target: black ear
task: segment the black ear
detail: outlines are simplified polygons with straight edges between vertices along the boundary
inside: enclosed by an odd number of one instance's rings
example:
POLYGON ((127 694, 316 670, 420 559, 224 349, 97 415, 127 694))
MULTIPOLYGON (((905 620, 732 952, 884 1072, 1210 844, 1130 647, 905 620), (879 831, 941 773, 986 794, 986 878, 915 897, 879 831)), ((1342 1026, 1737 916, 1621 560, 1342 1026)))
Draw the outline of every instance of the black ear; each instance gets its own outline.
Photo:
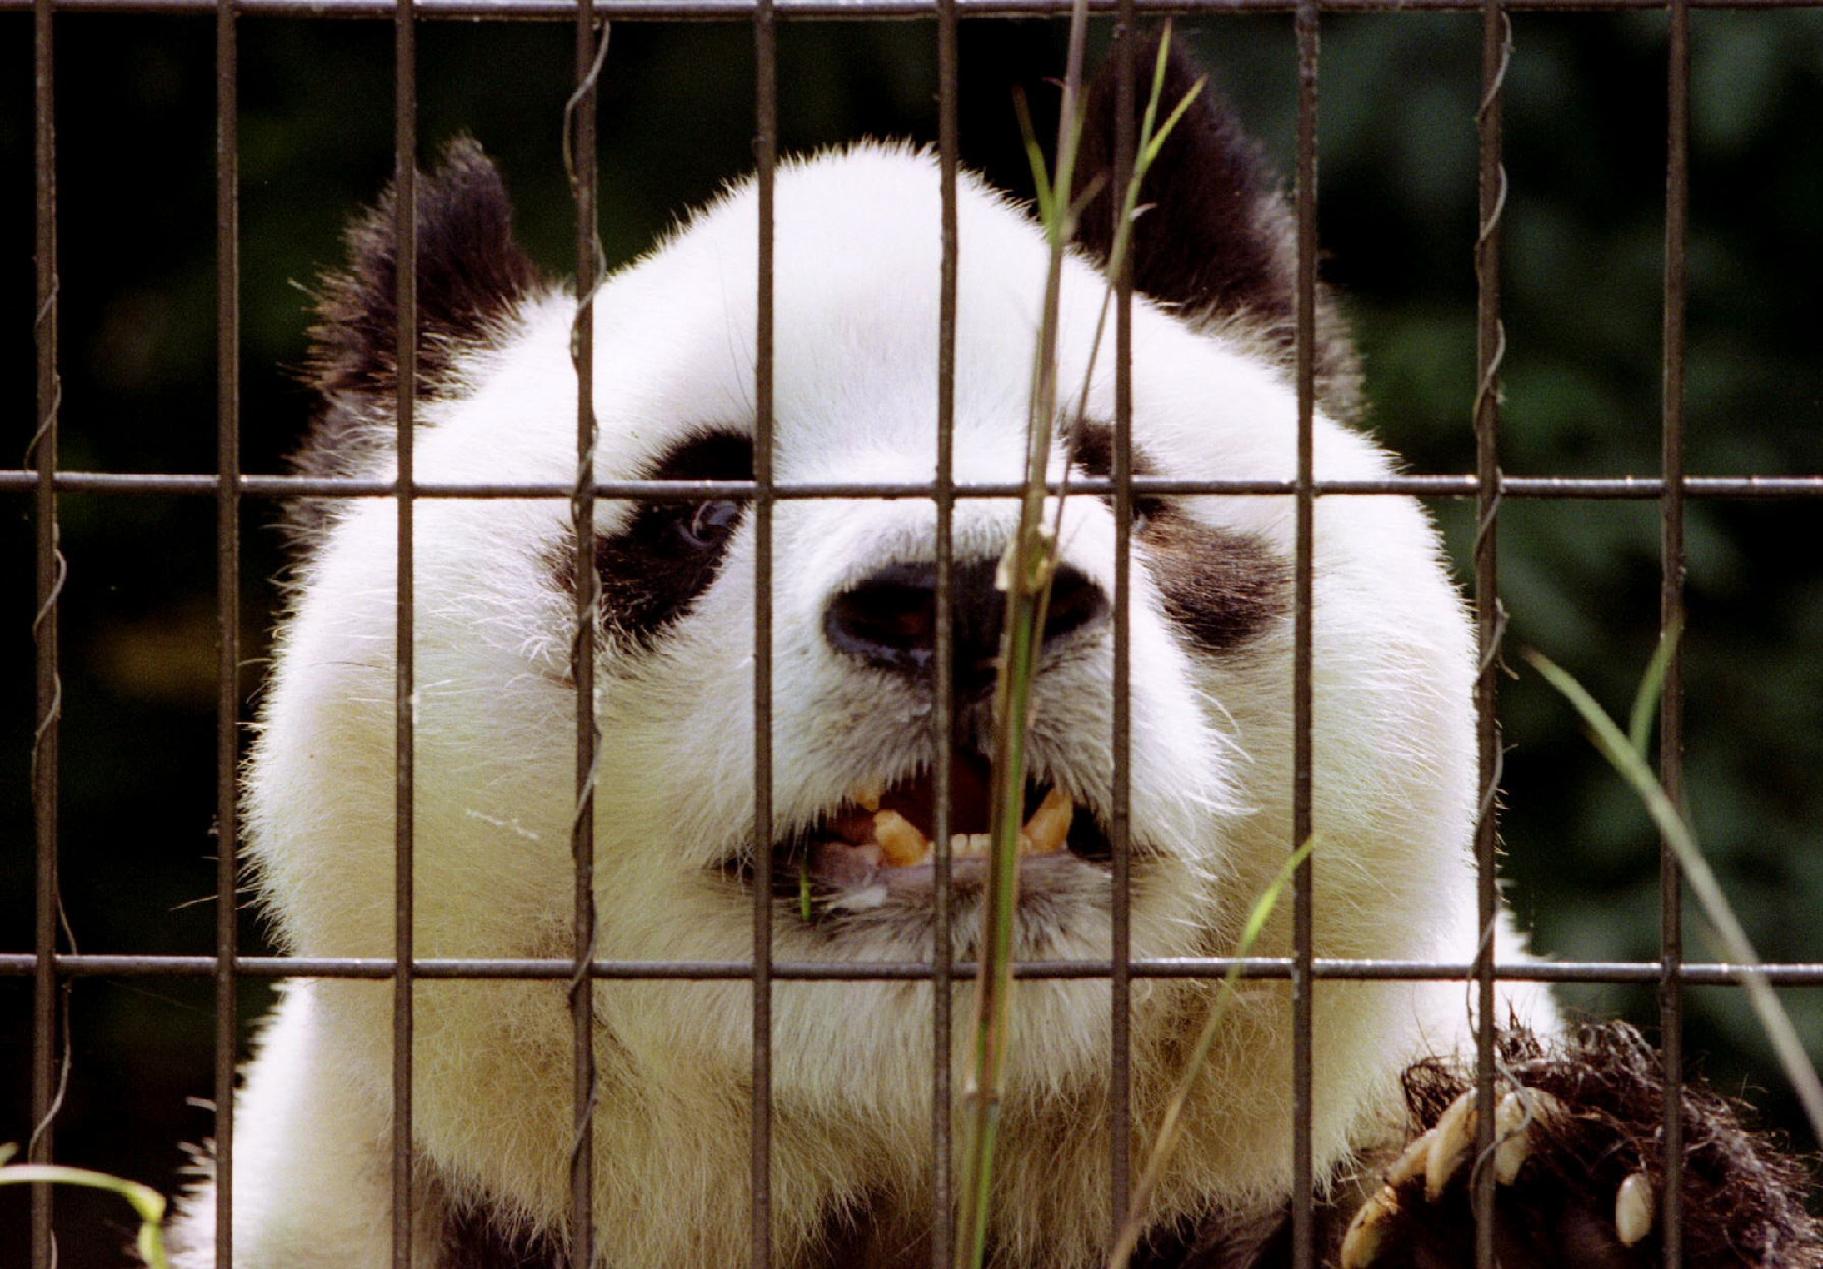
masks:
MULTIPOLYGON (((449 388, 453 369, 464 353, 491 340, 518 305, 540 285, 536 269, 513 238, 510 205, 499 171, 472 138, 459 137, 447 144, 436 170, 418 177, 416 193, 417 396, 434 397, 449 388)), ((389 404, 396 393, 397 245, 394 190, 388 189, 376 206, 356 220, 347 231, 349 266, 325 279, 318 294, 309 377, 332 409, 389 404)))
MULTIPOLYGON (((1133 279, 1138 291, 1207 322, 1237 321, 1288 367, 1295 359, 1296 291, 1296 224, 1258 144, 1245 134, 1209 84, 1205 84, 1163 145, 1139 195, 1140 214, 1133 230, 1133 279)), ((1117 50, 1087 90, 1077 190, 1099 177, 1101 187, 1082 212, 1077 231, 1078 244, 1105 263, 1113 246, 1113 141, 1116 134, 1117 50)), ((1316 349, 1319 398, 1332 413, 1351 418, 1358 408, 1358 366, 1344 326, 1327 292, 1319 287, 1316 349)), ((1205 75, 1182 50, 1180 35, 1169 50, 1157 115, 1161 123, 1205 75)), ((1151 85, 1159 40, 1143 39, 1135 51, 1135 133, 1151 85)))
MULTIPOLYGON (((519 305, 542 286, 535 267, 512 236, 510 204, 499 172, 473 139, 459 136, 446 147, 436 171, 419 175, 416 188, 417 398, 431 398, 454 391, 459 360, 497 338, 519 305)), ((392 449, 397 385, 397 244, 394 190, 388 189, 377 205, 354 221, 346 233, 350 261, 344 271, 327 276, 317 291, 311 351, 304 378, 322 396, 316 419, 292 466, 301 474, 328 478, 361 474, 392 449)), ((294 542, 306 547, 345 501, 303 498, 288 506, 287 523, 294 542)))

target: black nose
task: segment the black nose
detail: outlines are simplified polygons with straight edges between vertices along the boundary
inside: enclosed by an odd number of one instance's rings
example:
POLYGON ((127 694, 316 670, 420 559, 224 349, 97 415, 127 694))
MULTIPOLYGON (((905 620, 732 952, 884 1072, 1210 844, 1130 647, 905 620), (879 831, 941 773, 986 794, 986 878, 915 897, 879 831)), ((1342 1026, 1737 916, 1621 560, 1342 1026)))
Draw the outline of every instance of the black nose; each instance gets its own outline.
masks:
MULTIPOLYGON (((891 564, 834 597, 825 613, 825 636, 835 650, 871 665, 910 677, 930 676, 936 644, 936 568, 932 563, 891 564)), ((995 586, 996 561, 984 560, 953 566, 951 573, 953 683, 957 694, 976 698, 992 690, 1004 621, 1005 594, 995 586)), ((1076 568, 1060 564, 1055 575, 1042 641, 1047 648, 1106 619, 1109 603, 1100 587, 1076 568)))

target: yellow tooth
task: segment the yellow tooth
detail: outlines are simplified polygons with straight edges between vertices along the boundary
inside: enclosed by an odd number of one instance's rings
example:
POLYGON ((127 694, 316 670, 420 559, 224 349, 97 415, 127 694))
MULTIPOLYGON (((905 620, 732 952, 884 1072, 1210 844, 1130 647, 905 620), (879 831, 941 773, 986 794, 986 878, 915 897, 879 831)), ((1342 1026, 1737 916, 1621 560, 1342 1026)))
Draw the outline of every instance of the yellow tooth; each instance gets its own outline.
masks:
POLYGON ((991 837, 984 833, 970 834, 956 833, 951 836, 951 852, 953 858, 985 857, 989 852, 991 837))
POLYGON ((880 783, 876 782, 867 785, 859 786, 852 795, 852 800, 868 812, 877 812, 880 808, 880 799, 883 793, 883 787, 880 783))
POLYGON ((1054 785, 1023 827, 1021 835, 1020 854, 1047 854, 1056 852, 1063 846, 1073 819, 1074 805, 1070 797, 1054 785))
POLYGON ((874 814, 874 836, 889 867, 907 867, 925 862, 929 857, 932 844, 919 829, 897 812, 883 809, 874 814))

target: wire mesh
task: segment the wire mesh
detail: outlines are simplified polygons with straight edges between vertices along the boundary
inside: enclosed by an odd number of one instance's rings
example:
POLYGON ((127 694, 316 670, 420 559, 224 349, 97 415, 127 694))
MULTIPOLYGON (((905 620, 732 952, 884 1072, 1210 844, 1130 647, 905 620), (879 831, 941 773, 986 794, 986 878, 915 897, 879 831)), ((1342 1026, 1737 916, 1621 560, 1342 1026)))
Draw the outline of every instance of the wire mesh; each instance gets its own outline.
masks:
MULTIPOLYGON (((956 500, 1014 496, 1019 484, 957 483, 952 477, 956 324, 957 26, 961 19, 1065 14, 1068 0, 643 0, 638 5, 475 0, 33 0, 36 267, 36 423, 25 467, 0 471, 0 490, 33 497, 37 700, 31 762, 36 884, 33 951, 0 954, 0 976, 33 980, 30 1160, 53 1159, 52 1121, 67 1053, 58 1040, 57 1001, 70 982, 90 976, 213 979, 218 1264, 232 1264, 233 1097, 240 979, 304 978, 389 980, 393 988, 392 1257, 402 1267, 413 1257, 412 984, 451 979, 567 980, 574 1028, 574 1149, 570 1163, 570 1229, 580 1264, 593 1254, 594 983, 644 980, 744 980, 752 984, 752 1263, 772 1262, 772 992, 775 981, 932 982, 931 1263, 950 1264, 951 986, 975 971, 950 955, 949 855, 951 526, 956 500), (591 545, 596 500, 750 501, 757 533, 754 629, 754 837, 766 842, 772 826, 772 510, 779 501, 860 497, 930 499, 936 518, 935 947, 930 963, 829 964, 773 960, 770 851, 755 850, 752 959, 726 962, 620 962, 595 956, 593 801, 598 726, 593 709, 594 590, 591 545), (595 476, 592 307, 580 305, 572 342, 578 379, 575 482, 442 484, 415 480, 417 29, 424 20, 573 21, 576 31, 572 139, 579 294, 598 280, 595 113, 607 29, 603 21, 751 21, 754 39, 758 233, 754 478, 749 481, 604 481, 595 476), (773 478, 772 189, 779 148, 777 23, 804 18, 878 19, 936 18, 943 240, 935 482, 784 483, 773 478), (418 499, 567 498, 573 507, 577 587, 574 955, 567 958, 416 958, 413 951, 413 508, 418 499), (51 38, 60 13, 214 14, 216 20, 217 472, 188 474, 118 473, 59 468, 57 169, 51 38), (213 496, 217 530, 217 936, 214 956, 105 955, 58 950, 59 596, 64 579, 57 498, 65 493, 213 496), (236 939, 242 502, 302 496, 390 498, 396 502, 395 954, 388 959, 242 956, 236 939), (239 22, 267 15, 394 22, 398 468, 392 481, 243 474, 240 453, 239 22)), ((1118 278, 1116 440, 1111 478, 1071 480, 1072 492, 1111 495, 1116 507, 1113 847, 1114 934, 1107 960, 1022 962, 1019 978, 1108 980, 1112 1012, 1109 1101, 1112 1204, 1117 1220, 1129 1196, 1131 979, 1217 978, 1238 966, 1243 978, 1289 982, 1294 1013, 1294 1264, 1314 1266, 1319 1238, 1311 1143, 1313 1002, 1316 982, 1472 980, 1478 999, 1477 1087, 1480 1147, 1493 1142, 1495 984, 1500 981, 1640 983, 1658 986, 1667 1086, 1681 1086, 1684 986, 1734 982, 1736 967, 1684 959, 1676 857, 1662 851, 1660 959, 1496 965, 1492 940, 1501 746, 1497 689, 1504 624, 1495 548, 1504 499, 1655 501, 1661 516, 1661 632, 1683 625, 1686 499, 1823 499, 1823 476, 1688 476, 1684 461, 1691 9, 1806 7, 1817 0, 1671 0, 1667 76, 1662 472, 1655 478, 1509 475, 1500 466, 1502 135, 1501 105, 1515 11, 1660 9, 1646 0, 1099 0, 1090 11, 1115 16, 1119 114, 1130 123, 1134 109, 1133 36, 1141 14, 1292 12, 1298 45, 1297 234, 1298 474, 1290 481, 1178 480, 1131 472, 1131 279, 1118 278), (1313 521, 1321 498, 1402 495, 1474 500, 1481 813, 1476 835, 1482 944, 1472 962, 1325 959, 1314 954, 1311 865, 1297 871, 1291 957, 1135 959, 1129 947, 1129 516, 1133 498, 1189 493, 1293 498, 1296 512, 1293 847, 1312 835, 1313 521), (1318 38, 1321 15, 1390 9, 1480 12, 1483 22, 1477 281, 1476 471, 1472 474, 1319 481, 1314 474, 1318 38)), ((1674 802, 1683 794, 1682 665, 1673 655, 1660 708, 1659 774, 1674 802)), ((1680 1264, 1678 1197, 1682 1155, 1678 1097, 1668 1096, 1664 1134, 1664 1263, 1680 1264)), ((30 1210, 33 1269, 54 1264, 51 1189, 36 1185, 30 1210)), ((1493 1266, 1492 1172, 1477 1185, 1479 1269, 1493 1266)), ((1823 963, 1767 965, 1776 985, 1823 986, 1823 963)), ((1133 162, 1131 129, 1118 130, 1117 175, 1133 162)))

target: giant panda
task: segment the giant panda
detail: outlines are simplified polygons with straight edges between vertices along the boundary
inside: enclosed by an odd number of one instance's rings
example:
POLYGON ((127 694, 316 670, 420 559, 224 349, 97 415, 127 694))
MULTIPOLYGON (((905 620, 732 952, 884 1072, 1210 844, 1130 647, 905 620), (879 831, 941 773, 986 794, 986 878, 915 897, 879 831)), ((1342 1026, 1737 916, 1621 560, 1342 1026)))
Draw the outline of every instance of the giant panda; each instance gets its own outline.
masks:
MULTIPOLYGON (((931 730, 935 513, 929 499, 785 500, 773 510, 772 951, 792 962, 928 961, 932 953, 931 730)), ((575 562, 567 501, 433 498, 415 505, 415 953, 422 957, 571 957, 575 562)), ((746 504, 603 501, 593 513, 602 623, 595 658, 598 958, 740 962, 753 948, 755 524, 746 504)), ((1376 496, 1319 500, 1314 527, 1314 939, 1320 956, 1461 961, 1476 952, 1474 639, 1432 523, 1413 500, 1376 496)), ((1131 951, 1137 957, 1223 955, 1291 840, 1294 508, 1285 497, 1146 497, 1133 502, 1131 597, 1131 951)), ((394 504, 355 498, 301 508, 300 553, 246 772, 247 858, 282 949, 301 956, 391 956, 394 946, 394 504)), ((776 174, 773 478, 782 482, 927 481, 935 477, 941 244, 938 161, 917 147, 870 142, 783 163, 776 174)), ((1219 103, 1199 97, 1160 156, 1136 239, 1132 351, 1133 468, 1182 479, 1286 479, 1296 473, 1292 228, 1274 179, 1219 103)), ((772 1001, 772 1248, 788 1269, 929 1264, 932 995, 928 983, 778 982, 772 1001)), ((1461 982, 1325 982, 1315 998, 1312 1128, 1320 1262, 1347 1268, 1472 1264, 1470 1066, 1474 1027, 1461 982)), ((419 981, 414 988, 414 1265, 566 1267, 572 1030, 564 982, 419 981)), ((597 981, 594 1187, 599 1263, 643 1269, 745 1264, 749 1245, 750 985, 725 981, 597 981)), ((456 140, 417 185, 419 384, 413 458, 420 482, 569 482, 575 469, 574 293, 542 278, 514 241, 502 179, 473 141, 456 140)), ((391 984, 306 979, 286 984, 247 1067, 235 1114, 234 1263, 271 1269, 390 1264, 391 984)), ((1502 983, 1498 1239, 1502 1266, 1661 1264, 1658 1057, 1626 1028, 1566 1025, 1542 987, 1502 983)), ((743 181, 697 212, 593 295, 599 478, 749 478, 754 448, 756 188, 743 181)), ((1056 588, 1036 676, 1016 951, 1024 959, 1109 957, 1113 503, 1081 493, 1064 500, 1056 588)), ((995 1266, 1090 1267, 1108 1254, 1110 997, 1104 980, 1023 981, 1016 1000, 988 1250, 995 1266)), ((1187 1111, 1136 1265, 1290 1265, 1292 1011, 1285 983, 1245 982, 1187 1111)), ((1017 480, 1047 248, 1028 208, 966 173, 959 180, 954 475, 961 483, 1017 480)), ((350 264, 323 286, 311 373, 322 407, 302 471, 387 478, 393 473, 395 251, 390 197, 350 229, 350 264)), ((975 957, 1002 556, 1017 515, 1013 500, 962 499, 954 512, 953 957, 975 957)), ((1687 1090, 1686 1263, 1823 1266, 1800 1165, 1745 1131, 1727 1102, 1687 1090)), ((1110 474, 1114 356, 1094 357, 1108 222, 1091 207, 1061 281, 1059 382, 1088 389, 1051 457, 1051 473, 1110 474)), ((1143 978, 1132 987, 1134 1150, 1143 1150, 1214 993, 1207 982, 1143 978)), ((1383 478, 1397 462, 1361 430, 1356 358, 1327 295, 1318 318, 1316 476, 1383 478)), ((213 1265, 214 1195, 207 1178, 184 1200, 172 1233, 181 1267, 213 1265)), ((1091 94, 1087 166, 1107 165, 1109 91, 1091 94)), ((1289 905, 1280 905, 1256 951, 1290 951, 1289 905)), ((1529 955, 1504 914, 1495 941, 1504 961, 1529 955)), ((1165 92, 1181 98, 1195 71, 1174 56, 1165 92)), ((955 1028, 958 1088, 969 1039, 955 1028)))

